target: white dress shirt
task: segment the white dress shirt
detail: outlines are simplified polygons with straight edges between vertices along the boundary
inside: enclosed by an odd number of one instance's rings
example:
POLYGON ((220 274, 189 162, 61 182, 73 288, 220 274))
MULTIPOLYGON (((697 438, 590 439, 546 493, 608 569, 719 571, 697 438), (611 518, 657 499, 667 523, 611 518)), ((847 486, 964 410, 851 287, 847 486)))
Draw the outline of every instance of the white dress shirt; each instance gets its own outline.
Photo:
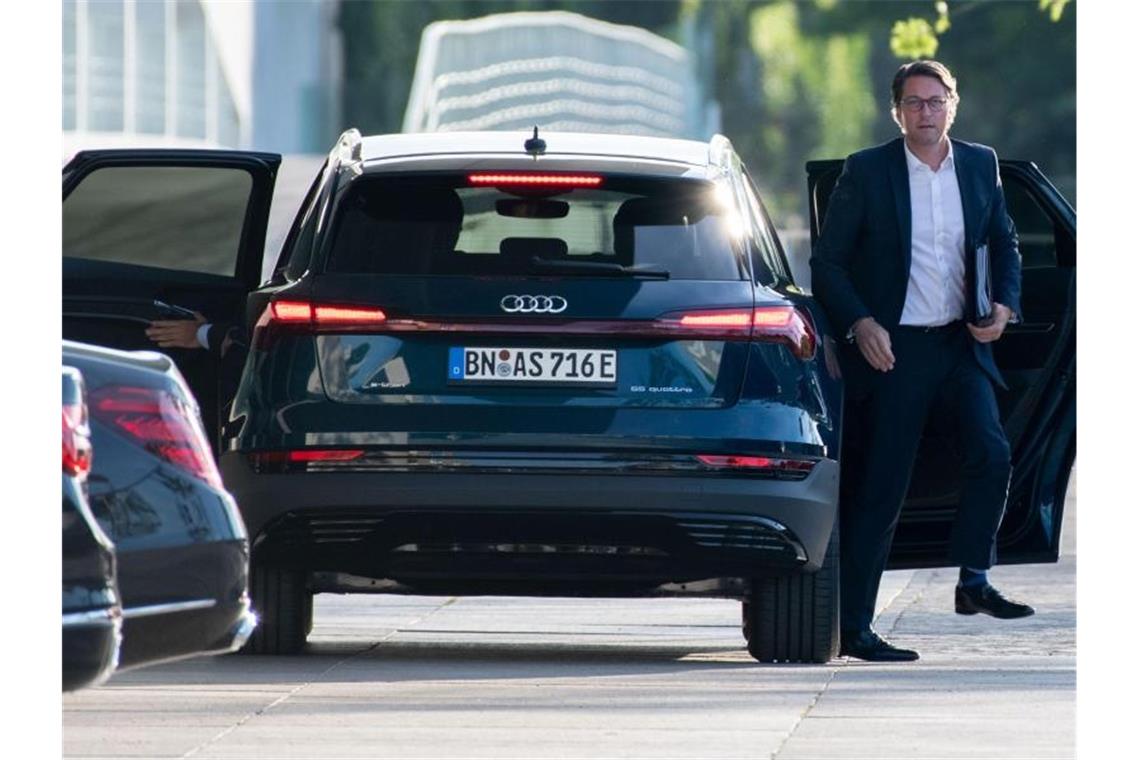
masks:
POLYGON ((965 263, 964 219, 960 192, 954 166, 953 145, 936 172, 914 155, 904 143, 909 179, 911 214, 911 262, 906 296, 900 325, 939 326, 965 317, 965 263))

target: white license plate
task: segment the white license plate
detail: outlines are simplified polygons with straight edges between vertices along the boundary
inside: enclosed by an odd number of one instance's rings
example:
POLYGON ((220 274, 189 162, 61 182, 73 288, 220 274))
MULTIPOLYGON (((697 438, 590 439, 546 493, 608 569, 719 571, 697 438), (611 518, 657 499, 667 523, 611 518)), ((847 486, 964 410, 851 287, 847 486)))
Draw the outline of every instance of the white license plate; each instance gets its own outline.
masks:
POLYGON ((612 386, 616 384, 617 370, 617 350, 576 349, 476 347, 451 347, 449 353, 448 379, 452 382, 491 382, 513 384, 562 384, 612 386))

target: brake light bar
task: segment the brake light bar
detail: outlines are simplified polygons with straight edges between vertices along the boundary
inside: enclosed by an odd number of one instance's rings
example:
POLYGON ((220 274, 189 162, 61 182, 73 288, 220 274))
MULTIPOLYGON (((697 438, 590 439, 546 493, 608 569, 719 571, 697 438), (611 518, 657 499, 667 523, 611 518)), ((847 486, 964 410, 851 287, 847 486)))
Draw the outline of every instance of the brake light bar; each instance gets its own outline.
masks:
POLYGON ((495 186, 514 185, 537 186, 590 187, 599 187, 602 183, 602 177, 597 175, 536 173, 528 172, 508 172, 506 173, 476 173, 468 176, 469 184, 477 186, 495 186))
POLYGON ((196 409, 165 389, 108 385, 101 387, 92 393, 91 411, 93 416, 114 428, 157 457, 220 490, 224 488, 196 409))
POLYGON ((779 305, 750 308, 692 310, 667 314, 653 320, 573 320, 542 318, 531 320, 513 315, 491 320, 444 320, 401 317, 390 318, 380 307, 313 303, 299 300, 277 300, 270 303, 255 327, 253 344, 255 348, 264 348, 273 340, 274 326, 319 330, 323 328, 350 331, 381 330, 386 333, 419 332, 466 333, 486 335, 524 334, 528 333, 649 337, 682 337, 688 339, 732 340, 783 343, 801 360, 810 360, 814 356, 817 344, 816 334, 809 315, 792 305, 779 305))
POLYGON ((703 313, 692 313, 684 314, 679 320, 680 326, 688 328, 739 328, 745 330, 749 330, 753 322, 753 318, 749 311, 742 310, 738 311, 723 311, 703 313))
POLYGON ((314 305, 313 310, 313 319, 317 325, 326 324, 380 323, 386 320, 386 314, 380 308, 352 307, 325 305, 314 305))
POLYGON ((706 466, 711 468, 763 472, 771 474, 805 477, 815 466, 817 460, 743 455, 698 455, 697 459, 706 466))
POLYGON ((323 449, 313 448, 309 449, 279 450, 250 452, 249 458, 255 470, 259 472, 284 472, 302 470, 311 464, 336 463, 349 462, 363 457, 366 452, 362 449, 323 449))
POLYGON ((259 461, 267 463, 294 463, 332 461, 350 461, 363 456, 365 450, 355 449, 298 449, 294 450, 256 452, 255 456, 259 461))

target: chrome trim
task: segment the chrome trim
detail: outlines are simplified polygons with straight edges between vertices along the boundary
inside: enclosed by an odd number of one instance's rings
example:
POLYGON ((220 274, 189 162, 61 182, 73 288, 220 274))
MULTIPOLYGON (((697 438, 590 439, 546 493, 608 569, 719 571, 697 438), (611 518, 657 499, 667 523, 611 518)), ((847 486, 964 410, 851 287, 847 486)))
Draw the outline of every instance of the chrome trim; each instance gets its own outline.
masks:
POLYGON ((158 604, 141 607, 125 608, 123 614, 124 619, 130 619, 155 615, 174 613, 212 608, 217 605, 217 601, 213 599, 202 599, 181 602, 158 604))
POLYGON ((233 634, 233 639, 225 651, 235 652, 242 648, 252 634, 259 622, 256 613, 251 610, 247 607, 237 622, 233 634))
POLYGON ((500 308, 507 313, 542 313, 557 314, 566 310, 568 303, 564 297, 556 295, 551 296, 543 295, 518 295, 512 294, 503 297, 500 301, 500 308))
POLYGON ((88 626, 108 622, 113 623, 121 618, 121 613, 116 609, 101 609, 81 612, 68 613, 64 613, 62 617, 62 623, 64 627, 75 626, 88 626))

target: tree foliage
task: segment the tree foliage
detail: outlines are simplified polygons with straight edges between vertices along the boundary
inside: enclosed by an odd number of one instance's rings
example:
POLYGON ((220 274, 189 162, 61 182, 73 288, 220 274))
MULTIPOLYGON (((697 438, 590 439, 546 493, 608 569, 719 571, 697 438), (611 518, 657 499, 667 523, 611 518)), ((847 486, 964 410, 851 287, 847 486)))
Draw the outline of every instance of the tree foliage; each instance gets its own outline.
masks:
MULTIPOLYGON (((937 17, 933 25, 924 18, 914 17, 895 21, 892 27, 890 45, 892 52, 899 58, 914 60, 934 57, 938 48, 940 36, 951 28, 949 4, 946 0, 939 0, 933 4, 937 17)), ((1052 22, 1057 23, 1062 19, 1065 7, 1071 0, 1039 0, 1039 10, 1048 14, 1052 22)), ((978 4, 962 4, 966 10, 978 4)))
POLYGON ((899 134, 889 114, 889 83, 902 58, 937 56, 956 73, 962 100, 953 132, 963 138, 993 145, 1003 157, 1034 159, 1070 198, 1075 198, 1075 11, 1066 12, 1067 0, 1028 2, 939 2, 908 0, 888 3, 823 0, 422 0, 415 2, 344 2, 339 6, 345 65, 344 124, 372 134, 400 130, 422 31, 433 20, 472 18, 520 10, 567 10, 614 23, 636 25, 689 46, 697 62, 699 82, 721 107, 722 127, 753 172, 780 226, 802 225, 805 206, 804 161, 816 158, 836 158, 899 134), (924 22, 904 25, 896 35, 899 20, 924 22))

